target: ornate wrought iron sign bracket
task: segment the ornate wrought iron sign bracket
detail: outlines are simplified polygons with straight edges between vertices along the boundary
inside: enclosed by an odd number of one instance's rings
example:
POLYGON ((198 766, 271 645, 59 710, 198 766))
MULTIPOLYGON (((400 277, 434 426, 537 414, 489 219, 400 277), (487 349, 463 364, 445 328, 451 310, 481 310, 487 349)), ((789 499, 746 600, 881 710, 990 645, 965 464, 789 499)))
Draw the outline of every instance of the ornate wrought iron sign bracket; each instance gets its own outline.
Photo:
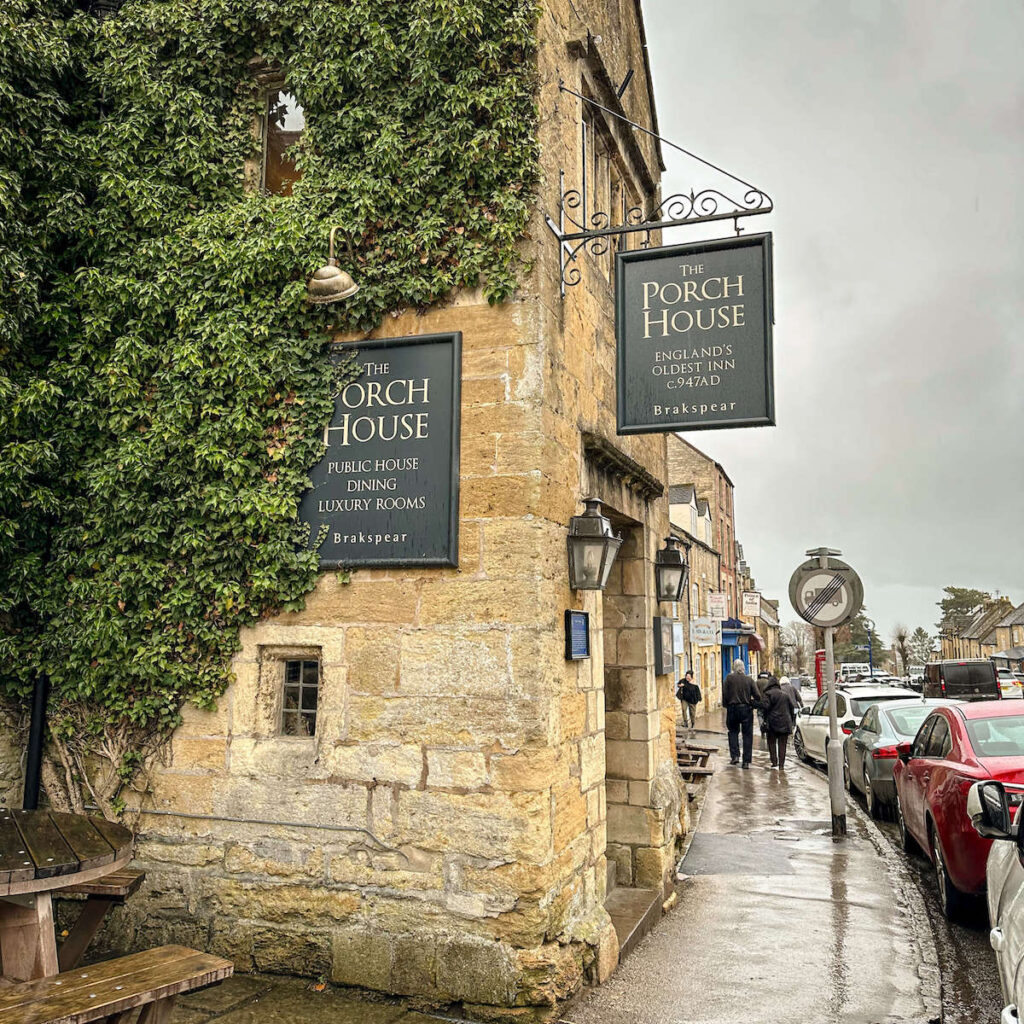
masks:
POLYGON ((623 210, 618 223, 612 223, 612 216, 606 211, 590 211, 587 176, 585 170, 580 188, 566 188, 564 169, 559 173, 559 202, 557 223, 550 215, 545 215, 546 224, 558 240, 560 250, 561 294, 564 299, 566 288, 577 285, 581 281, 580 254, 588 252, 595 257, 605 254, 616 237, 621 246, 626 235, 639 233, 643 235, 641 247, 650 247, 652 231, 724 220, 733 220, 736 233, 740 234, 739 218, 769 213, 774 209, 772 200, 767 193, 691 152, 560 83, 560 89, 678 150, 735 181, 742 189, 737 198, 714 188, 672 194, 647 211, 639 205, 623 210))

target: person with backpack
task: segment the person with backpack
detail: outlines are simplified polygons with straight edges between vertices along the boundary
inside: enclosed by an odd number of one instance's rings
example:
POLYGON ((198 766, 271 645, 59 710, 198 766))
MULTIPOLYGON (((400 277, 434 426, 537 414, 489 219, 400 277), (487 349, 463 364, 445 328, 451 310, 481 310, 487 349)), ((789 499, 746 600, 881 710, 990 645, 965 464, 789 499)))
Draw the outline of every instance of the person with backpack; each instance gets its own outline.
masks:
POLYGON ((692 730, 695 726, 696 706, 702 701, 702 694, 700 688, 693 681, 693 670, 687 670, 677 684, 676 695, 681 703, 684 726, 692 730))

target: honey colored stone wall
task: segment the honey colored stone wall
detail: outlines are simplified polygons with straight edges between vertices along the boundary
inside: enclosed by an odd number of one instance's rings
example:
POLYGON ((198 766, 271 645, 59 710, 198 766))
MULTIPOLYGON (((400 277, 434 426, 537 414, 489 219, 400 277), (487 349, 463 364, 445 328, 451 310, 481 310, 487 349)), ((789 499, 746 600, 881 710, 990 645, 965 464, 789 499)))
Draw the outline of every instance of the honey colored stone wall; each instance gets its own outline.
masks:
MULTIPOLYGON (((190 712, 139 805, 139 863, 148 871, 145 886, 115 920, 123 944, 180 941, 230 955, 241 970, 286 971, 477 1008, 553 1005, 588 980, 603 981, 618 963, 618 943, 604 906, 610 832, 621 883, 664 888, 672 876, 677 836, 685 824, 685 799, 674 764, 675 679, 653 672, 653 616, 672 612, 654 600, 653 558, 668 530, 666 449, 663 435, 617 437, 615 429, 615 357, 610 257, 584 256, 581 284, 561 298, 557 246, 542 213, 557 215, 559 169, 573 182, 579 177, 580 101, 558 91, 558 82, 600 90, 635 67, 638 79, 622 100, 630 117, 651 124, 637 7, 631 0, 595 3, 550 0, 541 17, 538 68, 542 179, 537 212, 523 250, 533 266, 515 299, 493 308, 471 292, 429 312, 401 312, 379 327, 376 338, 461 330, 463 338, 459 566, 451 569, 357 570, 349 581, 325 573, 302 612, 279 616, 243 633, 233 684, 215 713, 190 712), (603 498, 612 517, 632 531, 616 578, 631 607, 596 592, 572 592, 567 579, 566 528, 588 492, 603 498), (315 737, 279 736, 282 660, 315 655, 322 660, 320 703, 315 737), (563 614, 568 607, 590 612, 592 658, 565 660, 563 614), (612 648, 615 670, 628 665, 635 686, 626 719, 606 719, 612 648)), ((616 123, 609 137, 623 148, 623 169, 655 194, 660 161, 651 141, 616 123)))

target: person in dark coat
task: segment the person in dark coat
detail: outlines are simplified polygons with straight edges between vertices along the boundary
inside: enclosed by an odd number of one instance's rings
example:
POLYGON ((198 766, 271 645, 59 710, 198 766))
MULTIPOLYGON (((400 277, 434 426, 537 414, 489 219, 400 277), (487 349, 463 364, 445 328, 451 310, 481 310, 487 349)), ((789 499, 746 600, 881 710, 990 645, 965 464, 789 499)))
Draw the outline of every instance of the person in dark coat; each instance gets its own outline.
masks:
POLYGON ((676 693, 682 707, 684 726, 692 730, 695 726, 696 706, 700 703, 702 696, 700 689, 693 681, 693 670, 686 670, 683 678, 679 680, 676 693))
POLYGON ((723 703, 726 708, 726 722, 728 730, 731 764, 740 763, 740 735, 742 731, 742 768, 749 769, 752 757, 754 709, 762 704, 753 679, 745 671, 745 666, 742 660, 737 659, 733 664, 733 671, 728 674, 723 684, 723 703))
POLYGON ((772 677, 767 683, 763 692, 762 705, 764 712, 769 752, 771 763, 771 769, 784 770, 788 738, 795 726, 792 701, 789 694, 784 691, 776 678, 772 677))

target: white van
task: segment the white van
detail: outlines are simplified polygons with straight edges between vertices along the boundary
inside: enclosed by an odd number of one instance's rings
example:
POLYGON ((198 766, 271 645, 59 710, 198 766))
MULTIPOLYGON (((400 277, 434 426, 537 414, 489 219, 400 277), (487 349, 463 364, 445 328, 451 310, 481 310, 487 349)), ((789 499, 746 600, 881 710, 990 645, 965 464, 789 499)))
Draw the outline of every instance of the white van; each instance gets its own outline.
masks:
POLYGON ((846 681, 861 676, 870 676, 871 670, 869 663, 848 663, 842 663, 839 668, 841 681, 846 681))

